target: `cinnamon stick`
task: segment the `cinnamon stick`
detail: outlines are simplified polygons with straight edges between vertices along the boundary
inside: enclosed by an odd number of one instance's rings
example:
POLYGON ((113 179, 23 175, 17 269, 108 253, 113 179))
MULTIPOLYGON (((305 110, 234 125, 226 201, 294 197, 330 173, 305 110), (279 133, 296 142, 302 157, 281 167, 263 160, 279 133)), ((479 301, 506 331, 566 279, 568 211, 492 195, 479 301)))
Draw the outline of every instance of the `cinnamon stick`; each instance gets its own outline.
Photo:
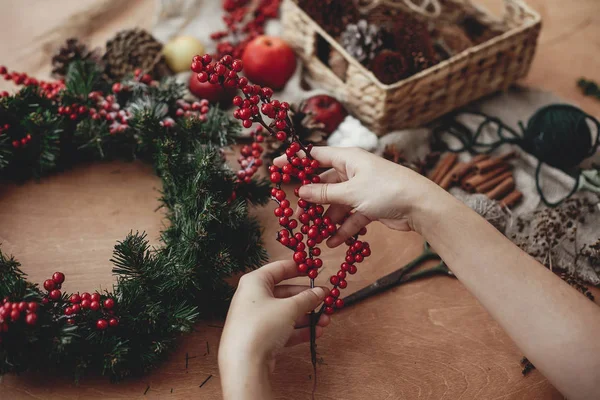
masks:
POLYGON ((472 171, 476 163, 485 160, 489 158, 489 156, 485 154, 481 154, 474 157, 469 161, 465 163, 460 163, 462 164, 461 168, 457 169, 453 172, 452 179, 453 182, 458 182, 471 171, 472 171))
POLYGON ((459 169, 463 168, 466 163, 457 163, 441 180, 440 185, 444 190, 448 190, 452 184, 452 183, 456 182, 453 178, 455 173, 457 169, 459 169))
POLYGON ((515 189, 505 197, 501 200, 501 205, 505 207, 509 208, 513 207, 516 204, 522 199, 523 195, 520 191, 515 189))
POLYGON ((493 200, 497 200, 501 199, 513 190, 515 185, 513 177, 509 177, 493 189, 486 193, 487 197, 493 200))
POLYGON ((514 156, 515 152, 510 152, 498 157, 492 158, 475 163, 475 169, 478 173, 483 174, 495 168, 514 156))
POLYGON ((471 177, 463 182, 461 186, 463 189, 471 193, 475 192, 477 186, 492 179, 510 169, 512 167, 508 164, 502 164, 496 168, 484 174, 476 174, 471 177))
POLYGON ((481 193, 485 193, 491 190, 506 179, 513 176, 511 171, 507 171, 503 173, 494 178, 482 183, 475 188, 476 192, 481 193))
POLYGON ((436 183, 439 184, 445 175, 446 175, 456 162, 458 157, 456 153, 450 153, 440 161, 433 172, 431 176, 431 180, 436 183))

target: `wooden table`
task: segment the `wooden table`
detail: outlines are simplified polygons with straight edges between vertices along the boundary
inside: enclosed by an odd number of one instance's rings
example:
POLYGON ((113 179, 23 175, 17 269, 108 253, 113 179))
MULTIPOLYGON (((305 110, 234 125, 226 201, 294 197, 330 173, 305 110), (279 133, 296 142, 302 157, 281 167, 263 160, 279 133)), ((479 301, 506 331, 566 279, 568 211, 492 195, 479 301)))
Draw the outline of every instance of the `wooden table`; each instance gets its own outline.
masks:
MULTIPOLYGON (((519 364, 521 353, 507 336, 460 283, 449 278, 437 277, 403 286, 336 315, 324 338, 319 341, 319 352, 325 363, 319 369, 318 399, 558 399, 563 398, 537 370, 523 378, 519 364)), ((58 269, 67 274, 66 289, 82 291, 110 287, 114 282, 108 261, 114 244, 132 229, 146 231, 155 243, 162 225, 161 214, 155 212, 160 183, 148 166, 137 163, 111 163, 83 167, 34 183, 0 188, 0 239, 3 251, 15 254, 33 281, 41 282, 58 269)), ((0 41, 0 63, 45 78, 49 72, 48 60, 54 49, 68 36, 75 34, 99 46, 118 29, 133 26, 151 28, 154 0, 119 2, 112 0, 53 0, 22 0, 18 2, 4 2, 0 20, 5 40, 0 41)), ((112 386, 104 377, 86 378, 78 387, 65 377, 32 374, 0 377, 0 399, 151 398, 221 398, 216 357, 222 321, 210 321, 198 325, 195 333, 182 339, 177 349, 161 366, 148 376, 112 386), (200 384, 211 374, 211 379, 200 389, 200 384), (192 357, 186 369, 185 355, 192 357)), ((543 15, 544 25, 539 49, 531 73, 523 83, 550 90, 579 104, 590 113, 600 116, 600 102, 582 96, 575 86, 575 79, 582 75, 600 80, 600 4, 595 0, 581 0, 567 4, 559 0, 529 0, 530 4, 543 15)), ((350 281, 348 293, 407 262, 421 251, 422 240, 416 235, 391 232, 376 224, 371 229, 368 240, 372 243, 373 256, 350 281)), ((273 382, 279 399, 309 399, 313 380, 307 345, 285 351, 280 357, 273 382)), ((265 238, 272 260, 288 257, 287 252, 269 240, 277 228, 271 215, 271 207, 253 210, 265 225, 265 238)), ((325 258, 325 265, 335 265, 341 254, 334 253, 325 258)))

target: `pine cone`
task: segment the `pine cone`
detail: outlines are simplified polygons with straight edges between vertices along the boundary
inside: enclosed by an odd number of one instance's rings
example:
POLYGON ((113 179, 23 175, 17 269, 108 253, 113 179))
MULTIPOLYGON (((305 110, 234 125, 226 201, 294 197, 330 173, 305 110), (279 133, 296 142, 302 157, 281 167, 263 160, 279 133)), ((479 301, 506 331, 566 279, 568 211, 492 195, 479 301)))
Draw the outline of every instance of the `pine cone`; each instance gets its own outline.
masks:
POLYGON ((346 51, 361 63, 366 64, 371 61, 382 47, 384 42, 384 32, 377 26, 373 24, 369 24, 366 20, 362 19, 356 24, 349 24, 341 36, 341 42, 346 51))
POLYGON ((400 13, 390 28, 392 35, 392 42, 389 47, 399 52, 409 61, 410 73, 414 74, 430 67, 434 65, 438 62, 432 39, 425 23, 406 13, 400 13))
POLYGON ((121 80, 128 74, 132 73, 138 68, 156 78, 168 75, 170 71, 162 55, 162 44, 155 39, 151 34, 144 30, 140 29, 132 29, 119 32, 115 37, 107 42, 106 47, 106 52, 103 57, 106 64, 106 75, 112 80, 121 80))
POLYGON ((68 71, 68 68, 71 63, 77 61, 85 61, 90 60, 100 65, 101 54, 99 49, 94 49, 91 52, 85 44, 81 43, 75 38, 70 38, 62 45, 58 51, 52 58, 52 74, 55 78, 60 79, 65 77, 68 71))
POLYGON ((299 0, 298 5, 318 24, 334 37, 338 37, 347 25, 354 23, 359 19, 358 11, 352 1, 345 0, 299 0))
POLYGON ((402 53, 390 50, 383 50, 372 60, 370 68, 377 79, 384 84, 393 84, 409 76, 411 72, 411 69, 405 57, 402 53))

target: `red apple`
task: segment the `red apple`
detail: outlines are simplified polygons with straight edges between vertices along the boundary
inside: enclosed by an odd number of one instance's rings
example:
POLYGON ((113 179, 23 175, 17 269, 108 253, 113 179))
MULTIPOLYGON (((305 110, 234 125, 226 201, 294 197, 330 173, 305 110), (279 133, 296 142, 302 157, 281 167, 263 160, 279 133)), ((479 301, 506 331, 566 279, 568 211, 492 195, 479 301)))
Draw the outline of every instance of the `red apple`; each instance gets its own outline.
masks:
POLYGON ((226 11, 230 12, 234 10, 247 4, 249 0, 223 0, 223 7, 226 11))
POLYGON ((333 133, 346 117, 348 113, 342 104, 336 98, 326 95, 317 95, 306 100, 303 111, 307 113, 309 112, 313 115, 313 119, 318 122, 325 124, 324 131, 329 134, 333 133))
POLYGON ((192 94, 201 99, 205 99, 212 103, 217 103, 224 107, 231 105, 233 98, 238 90, 234 88, 230 89, 225 89, 220 85, 207 82, 202 83, 198 81, 196 73, 192 73, 189 82, 189 89, 192 94))
POLYGON ((294 73, 296 68, 296 55, 288 44, 280 38, 267 36, 259 36, 250 42, 245 49, 242 58, 245 76, 252 82, 259 85, 269 87, 275 90, 281 90, 294 73))

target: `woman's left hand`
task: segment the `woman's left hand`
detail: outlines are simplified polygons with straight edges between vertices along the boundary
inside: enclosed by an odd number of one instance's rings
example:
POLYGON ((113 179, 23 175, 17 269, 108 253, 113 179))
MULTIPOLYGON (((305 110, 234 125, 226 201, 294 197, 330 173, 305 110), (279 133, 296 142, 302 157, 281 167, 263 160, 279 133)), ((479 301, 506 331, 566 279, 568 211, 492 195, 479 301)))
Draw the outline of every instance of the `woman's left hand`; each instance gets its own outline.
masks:
MULTIPOLYGON (((222 375, 224 394, 230 393, 233 399, 238 391, 228 385, 238 385, 244 380, 247 384, 248 373, 256 373, 256 369, 268 368, 272 371, 274 367, 274 355, 285 346, 293 346, 310 340, 310 328, 309 313, 317 307, 325 298, 328 290, 321 287, 311 288, 301 285, 279 284, 285 280, 299 276, 296 264, 291 260, 274 262, 243 276, 240 281, 229 310, 221 339, 219 351, 219 365, 222 375)), ((316 336, 321 337, 323 328, 329 324, 330 317, 322 313, 316 328, 316 336)))

